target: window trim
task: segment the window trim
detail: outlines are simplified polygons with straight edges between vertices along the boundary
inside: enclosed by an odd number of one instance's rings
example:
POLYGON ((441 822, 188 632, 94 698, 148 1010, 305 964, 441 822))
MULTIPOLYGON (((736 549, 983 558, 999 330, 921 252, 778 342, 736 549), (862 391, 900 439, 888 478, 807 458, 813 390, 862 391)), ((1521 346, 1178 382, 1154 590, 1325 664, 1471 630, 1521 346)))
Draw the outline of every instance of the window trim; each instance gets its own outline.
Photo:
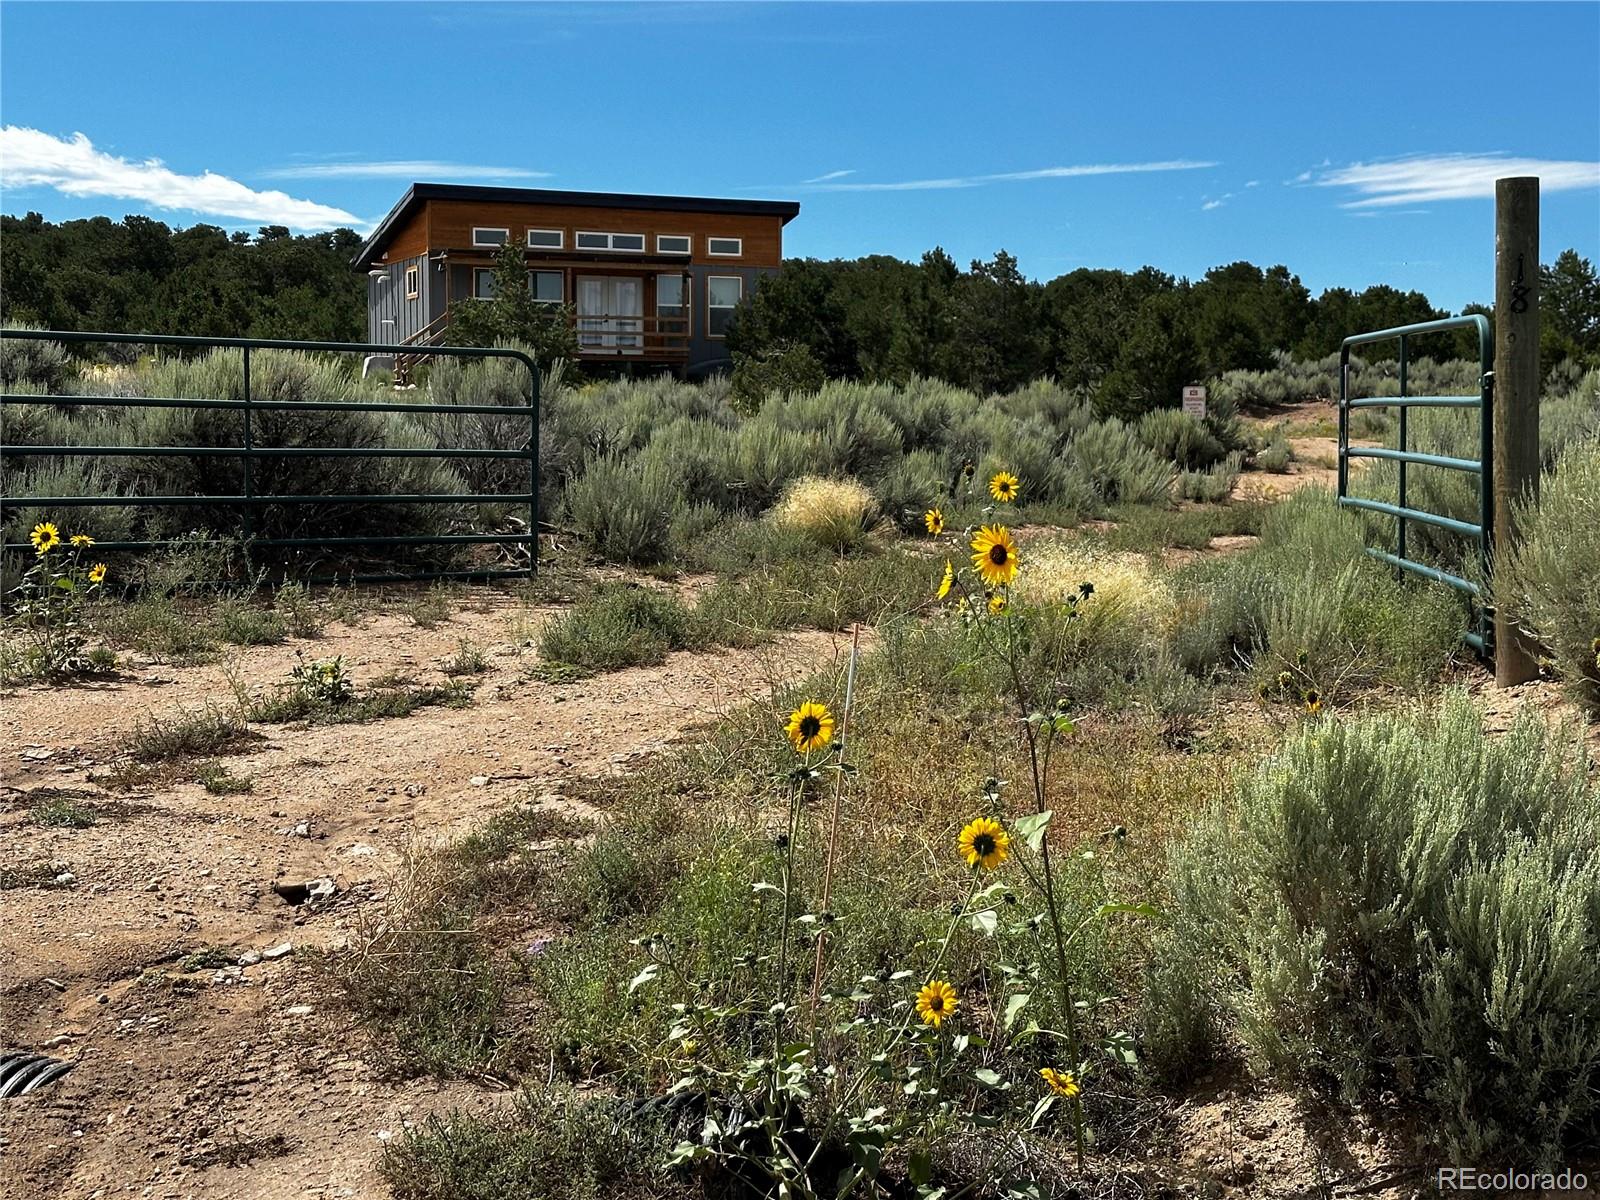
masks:
POLYGON ((405 267, 404 278, 405 295, 406 299, 417 299, 420 295, 420 269, 416 264, 405 267))
POLYGON ((472 227, 471 235, 473 248, 484 248, 497 249, 510 242, 510 227, 472 227), (488 242, 480 241, 478 235, 481 233, 498 233, 504 235, 500 242, 488 242))
POLYGON ((654 282, 655 294, 655 317, 660 331, 659 322, 664 319, 681 320, 685 321, 684 337, 693 338, 694 313, 693 300, 693 277, 685 273, 665 271, 656 273, 654 282), (660 283, 663 278, 678 279, 682 284, 681 303, 671 306, 682 310, 682 317, 663 318, 660 291, 660 283))
POLYGON ((681 255, 687 257, 692 256, 693 238, 691 234, 656 234, 656 254, 664 254, 681 255), (682 250, 672 250, 664 249, 662 245, 663 240, 669 238, 679 238, 685 243, 682 250))
POLYGON ((713 308, 731 313, 736 310, 745 298, 745 278, 741 275, 707 275, 704 289, 706 313, 705 326, 705 338, 724 341, 726 334, 713 333, 714 324, 710 316, 713 308), (730 279, 739 283, 739 297, 732 306, 720 305, 712 305, 712 282, 719 279, 730 279))
POLYGON ((712 257, 743 258, 743 237, 731 237, 707 235, 707 256, 712 257), (731 252, 724 250, 720 251, 713 248, 716 242, 732 242, 738 248, 731 252))
POLYGON ((492 279, 494 272, 494 268, 484 267, 473 267, 470 283, 469 298, 474 300, 483 301, 494 300, 494 296, 482 296, 478 294, 478 280, 481 275, 487 275, 492 279))
POLYGON ((528 228, 525 232, 525 244, 528 249, 543 250, 565 250, 565 229, 528 228), (532 242, 532 238, 535 233, 546 234, 553 234, 557 240, 554 245, 536 245, 532 242))
POLYGON ((644 254, 648 245, 648 238, 646 234, 636 232, 622 231, 580 230, 575 232, 574 249, 596 252, 626 254, 644 254), (637 248, 627 247, 618 247, 612 244, 615 238, 620 237, 635 237, 641 240, 637 248), (581 245, 581 240, 585 237, 602 237, 606 239, 607 244, 603 247, 581 245))
POLYGON ((566 303, 566 271, 544 268, 542 269, 529 269, 527 273, 531 299, 536 304, 555 306, 560 306, 566 303), (555 275, 560 283, 560 296, 554 300, 540 299, 533 289, 535 275, 555 275))

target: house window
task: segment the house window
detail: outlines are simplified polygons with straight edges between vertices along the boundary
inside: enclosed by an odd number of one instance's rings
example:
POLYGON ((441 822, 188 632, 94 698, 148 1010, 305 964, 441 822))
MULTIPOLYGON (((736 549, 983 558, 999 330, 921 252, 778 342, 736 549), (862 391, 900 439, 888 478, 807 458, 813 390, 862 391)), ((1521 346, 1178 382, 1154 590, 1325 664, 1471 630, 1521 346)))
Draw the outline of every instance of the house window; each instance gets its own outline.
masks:
POLYGON ((504 245, 509 239, 509 228, 484 228, 474 227, 472 231, 472 244, 476 247, 494 247, 504 245))
POLYGON ((564 301, 564 288, 563 273, 559 271, 529 271, 530 293, 535 301, 540 303, 559 304, 564 301))
POLYGON ((576 234, 576 249, 642 253, 645 248, 645 238, 644 234, 607 232, 589 232, 581 231, 576 234))
POLYGON ((474 299, 489 300, 495 297, 494 272, 491 268, 476 268, 473 272, 473 287, 472 294, 474 299))
POLYGON ((742 299, 743 281, 741 277, 708 276, 707 281, 707 322, 706 333, 708 337, 719 338, 724 337, 732 315, 742 299))
POLYGON ((712 256, 733 257, 742 256, 742 238, 710 237, 707 244, 708 254, 712 256))
POLYGON ((547 229, 529 229, 526 234, 527 246, 531 248, 561 250, 564 246, 564 231, 547 229))
POLYGON ((404 275, 405 291, 407 299, 415 299, 420 295, 419 270, 415 265, 406 268, 404 275))
POLYGON ((687 235, 657 235, 657 254, 678 254, 687 255, 691 253, 691 237, 687 235))
POLYGON ((661 274, 656 276, 656 314, 661 320, 661 334, 668 335, 687 336, 689 331, 690 304, 690 280, 682 274, 661 274))

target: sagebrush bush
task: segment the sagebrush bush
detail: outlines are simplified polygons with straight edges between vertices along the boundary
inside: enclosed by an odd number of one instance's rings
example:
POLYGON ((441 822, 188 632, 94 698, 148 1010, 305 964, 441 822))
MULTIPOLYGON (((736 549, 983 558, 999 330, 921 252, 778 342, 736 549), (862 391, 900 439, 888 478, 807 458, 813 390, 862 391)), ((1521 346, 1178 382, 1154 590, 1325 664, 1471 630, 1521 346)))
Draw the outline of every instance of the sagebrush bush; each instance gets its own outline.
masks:
POLYGON ((1155 409, 1139 418, 1136 428, 1140 440, 1159 456, 1188 471, 1200 471, 1223 459, 1228 450, 1203 421, 1179 409, 1155 409))
POLYGON ((861 545, 877 522, 879 514, 876 500, 866 487, 852 479, 832 479, 808 476, 791 483, 771 513, 771 520, 781 529, 799 532, 820 546, 838 551, 861 545))
POLYGON ((1331 697, 1357 687, 1380 683, 1411 687, 1437 677, 1453 653, 1467 620, 1463 604, 1449 588, 1397 576, 1366 556, 1361 522, 1322 489, 1302 489, 1267 510, 1259 545, 1241 553, 1198 560, 1177 572, 1174 581, 1178 596, 1173 642, 1178 659, 1195 674, 1250 665, 1264 681, 1288 670, 1301 686, 1331 697))
POLYGON ((1366 1101, 1386 1092, 1427 1112, 1425 1126, 1456 1161, 1552 1166, 1600 1132, 1600 1096, 1592 1085, 1600 1070, 1600 787, 1589 781, 1580 748, 1525 709, 1508 734, 1486 736, 1481 713, 1459 695, 1435 712, 1317 721, 1294 735, 1276 755, 1240 777, 1233 802, 1210 807, 1170 853, 1171 925, 1155 949, 1146 1025, 1152 1055, 1167 1070, 1191 1070, 1235 1036, 1264 1068, 1366 1101))
POLYGON ((1538 501, 1520 504, 1516 519, 1524 540, 1500 554, 1493 587, 1496 603, 1529 629, 1549 649, 1559 671, 1579 701, 1592 712, 1600 712, 1600 442, 1599 438, 1567 446, 1554 471, 1543 478, 1538 501))
POLYGON ((1255 456, 1255 463, 1258 468, 1271 473, 1286 473, 1294 455, 1286 436, 1281 428, 1275 428, 1266 444, 1255 456))
POLYGON ((1104 503, 1150 504, 1164 501, 1168 497, 1174 476, 1173 467, 1142 443, 1127 425, 1114 416, 1089 426, 1072 443, 1069 449, 1067 470, 1069 477, 1082 481, 1104 503))
POLYGON ((1177 493, 1181 499, 1207 503, 1222 503, 1230 497, 1242 471, 1243 455, 1241 451, 1232 451, 1223 459, 1202 470, 1187 470, 1180 472, 1177 482, 1177 493))
POLYGON ((614 455, 592 462, 567 493, 568 514, 572 524, 599 554, 614 561, 649 564, 663 560, 671 549, 673 523, 686 507, 676 470, 664 459, 640 457, 631 460, 614 455))

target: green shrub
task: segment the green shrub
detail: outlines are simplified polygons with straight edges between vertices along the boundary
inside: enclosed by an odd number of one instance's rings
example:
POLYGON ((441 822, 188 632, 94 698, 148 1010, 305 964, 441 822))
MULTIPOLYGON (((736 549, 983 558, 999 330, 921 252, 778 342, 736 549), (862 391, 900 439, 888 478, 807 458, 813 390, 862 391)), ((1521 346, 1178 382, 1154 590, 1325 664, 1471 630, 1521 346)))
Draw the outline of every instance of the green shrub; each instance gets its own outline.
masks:
POLYGON ((1242 453, 1235 451, 1228 454, 1225 458, 1202 470, 1185 470, 1178 475, 1177 491, 1180 498, 1200 502, 1221 503, 1229 498, 1241 472, 1243 459, 1242 453))
POLYGON ((1157 455, 1188 471, 1200 471, 1223 459, 1228 451, 1205 422, 1177 408, 1156 409, 1143 415, 1136 426, 1139 439, 1157 455))
POLYGON ((670 548, 672 524, 685 507, 676 473, 663 459, 643 458, 629 461, 615 455, 596 460, 568 489, 567 502, 571 522, 599 553, 609 560, 648 564, 665 558, 670 548))
POLYGON ((627 584, 602 584, 593 593, 547 623, 540 636, 539 651, 546 663, 566 665, 588 671, 605 671, 662 662, 669 651, 686 648, 691 642, 691 617, 680 601, 669 593, 627 584))
POLYGON ((1132 429, 1117 418, 1109 418, 1089 426, 1073 441, 1068 452, 1068 477, 1081 482, 1104 503, 1157 503, 1167 499, 1173 479, 1173 467, 1139 441, 1132 429))
POLYGON ((1428 1114, 1424 1123, 1455 1161, 1551 1166, 1600 1132, 1600 924, 1600 788, 1587 780, 1581 754, 1525 710, 1505 736, 1486 737, 1480 712, 1457 696, 1438 713, 1312 723, 1238 783, 1235 803, 1208 810, 1171 853, 1172 925, 1153 956, 1149 1044, 1159 1066, 1192 1070, 1223 1036, 1237 1036, 1266 1069, 1368 1101, 1386 1092, 1428 1114))
POLYGON ((1524 540, 1501 555, 1493 588, 1497 604, 1526 626, 1548 647, 1560 672, 1579 700, 1593 712, 1600 712, 1600 439, 1572 444, 1561 457, 1554 472, 1544 477, 1538 502, 1519 505, 1516 518, 1524 540))
POLYGON ((1279 474, 1286 473, 1294 456, 1288 440, 1281 428, 1276 428, 1265 446, 1256 453, 1255 461, 1256 466, 1265 471, 1279 474))
POLYGON ((756 412, 769 396, 815 392, 827 384, 826 373, 807 345, 782 342, 768 348, 758 355, 736 354, 731 382, 733 399, 740 411, 748 414, 756 412))

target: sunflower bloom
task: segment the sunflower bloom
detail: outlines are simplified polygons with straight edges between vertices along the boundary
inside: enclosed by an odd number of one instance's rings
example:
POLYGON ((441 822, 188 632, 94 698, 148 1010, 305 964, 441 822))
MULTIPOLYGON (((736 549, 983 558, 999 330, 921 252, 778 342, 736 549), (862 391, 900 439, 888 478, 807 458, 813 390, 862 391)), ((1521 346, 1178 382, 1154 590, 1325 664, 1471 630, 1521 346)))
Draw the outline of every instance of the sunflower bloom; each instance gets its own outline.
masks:
POLYGON ((994 475, 989 482, 989 490, 993 499, 1002 503, 1010 503, 1016 500, 1020 492, 1020 483, 1016 476, 1008 472, 1002 471, 994 475))
POLYGON ((803 754, 825 746, 832 738, 835 724, 834 719, 827 707, 821 703, 808 701, 793 712, 785 728, 785 732, 795 749, 803 754))
POLYGON ((98 585, 104 581, 107 573, 107 565, 104 563, 97 563, 92 566, 88 572, 89 583, 98 585))
POLYGON ((1000 592, 993 592, 988 595, 988 610, 991 615, 998 615, 1004 612, 1007 606, 1007 598, 1005 594, 1000 592))
POLYGON ((1304 703, 1305 711, 1311 715, 1316 715, 1321 711, 1322 701, 1320 694, 1316 689, 1310 689, 1304 695, 1304 703))
POLYGON ((973 565, 988 586, 995 587, 1010 584, 1015 577, 1018 565, 1018 553, 1009 531, 1003 526, 985 526, 971 542, 973 565))
POLYGON ((956 990, 948 982, 935 980, 926 984, 918 993, 916 1001, 916 1012, 923 1022, 937 1029, 945 1019, 953 1014, 959 1002, 956 990))
POLYGON ((34 527, 31 533, 31 541, 38 555, 42 556, 48 553, 56 546, 60 544, 61 538, 58 528, 52 522, 43 522, 34 527))
POLYGON ((70 542, 71 546, 78 548, 86 548, 94 545, 94 540, 90 535, 82 534, 71 535, 70 542))
POLYGON ((944 517, 940 509, 933 508, 925 512, 924 523, 929 534, 936 536, 943 532, 945 526, 944 517))
POLYGON ((1046 1067, 1040 1069, 1039 1073, 1054 1094, 1069 1099, 1079 1095, 1081 1088, 1072 1072, 1046 1067))
POLYGON ((993 871, 1009 857, 1009 835, 998 821, 987 817, 974 819, 961 830, 958 840, 958 849, 970 867, 993 871))
POLYGON ((947 597, 954 584, 954 571, 952 562, 947 560, 943 577, 937 593, 937 599, 942 600, 947 597))

